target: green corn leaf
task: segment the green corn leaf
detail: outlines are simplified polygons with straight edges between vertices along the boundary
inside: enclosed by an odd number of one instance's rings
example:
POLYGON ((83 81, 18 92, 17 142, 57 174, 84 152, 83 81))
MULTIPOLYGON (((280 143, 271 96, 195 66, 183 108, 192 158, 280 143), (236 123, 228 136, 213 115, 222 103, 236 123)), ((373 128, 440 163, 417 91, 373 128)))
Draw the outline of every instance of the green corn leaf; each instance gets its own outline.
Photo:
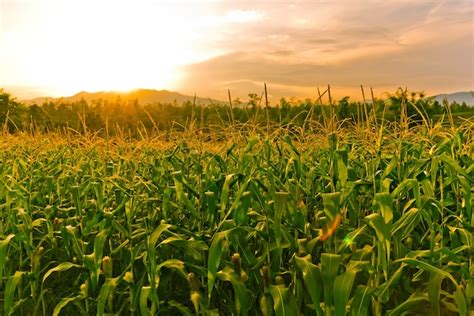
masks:
POLYGON ((270 291, 274 304, 274 310, 276 316, 287 316, 298 315, 295 299, 293 295, 289 289, 283 285, 270 285, 270 291))
POLYGON ((157 247, 156 246, 156 244, 162 233, 169 230, 172 226, 172 225, 164 223, 161 223, 152 233, 149 238, 148 245, 149 249, 157 247))
POLYGON ((454 294, 454 299, 456 303, 459 315, 462 316, 467 316, 468 314, 466 299, 462 289, 461 286, 456 286, 456 290, 454 294))
POLYGON ((440 310, 440 298, 441 284, 445 277, 445 275, 441 274, 434 273, 430 273, 430 276, 428 284, 428 294, 429 300, 431 307, 431 312, 433 316, 437 316, 441 315, 440 310))
POLYGON ((422 209, 422 202, 420 194, 420 187, 419 183, 417 179, 405 179, 399 184, 391 194, 393 198, 393 199, 397 199, 401 193, 410 188, 413 193, 415 199, 416 205, 418 209, 422 209))
POLYGON ((383 173, 383 178, 385 178, 389 176, 392 171, 396 169, 398 162, 397 156, 396 158, 395 156, 385 168, 384 172, 383 173))
POLYGON ((237 227, 215 234, 213 239, 211 245, 209 249, 208 262, 208 273, 207 271, 208 279, 208 300, 210 300, 214 286, 216 274, 220 264, 222 255, 224 251, 227 247, 228 242, 228 238, 230 238, 230 234, 241 231, 243 230, 239 227, 237 227))
POLYGON ((9 277, 6 285, 4 297, 4 315, 8 316, 9 315, 11 314, 15 296, 16 289, 22 278, 25 274, 25 272, 20 271, 16 271, 14 275, 9 277))
POLYGON ((393 214, 392 210, 393 204, 393 200, 392 196, 388 193, 377 193, 374 198, 373 205, 374 209, 379 212, 384 219, 385 224, 388 224, 392 222, 393 218, 393 214))
POLYGON ((84 265, 89 271, 92 290, 95 291, 98 285, 99 279, 99 274, 100 264, 96 262, 94 253, 88 255, 84 255, 83 259, 84 265))
POLYGON ((79 295, 80 296, 78 296, 63 298, 60 301, 55 307, 53 311, 53 316, 59 316, 62 309, 68 305, 70 303, 75 302, 81 299, 83 299, 83 297, 79 295))
POLYGON ((97 316, 103 316, 104 314, 106 304, 107 300, 113 293, 118 283, 118 278, 108 278, 107 280, 106 278, 104 285, 101 287, 99 295, 97 301, 97 316))
POLYGON ((177 171, 172 174, 176 190, 176 194, 178 199, 180 203, 182 203, 194 218, 199 218, 199 215, 194 205, 187 195, 185 193, 184 189, 185 185, 182 172, 181 171, 177 171))
POLYGON ((222 220, 224 218, 226 213, 227 205, 229 202, 230 186, 232 182, 235 175, 236 174, 230 174, 226 176, 221 193, 220 200, 221 208, 220 212, 221 218, 222 220))
POLYGON ((324 292, 324 298, 325 308, 326 314, 330 313, 334 305, 333 295, 334 291, 334 284, 336 277, 338 273, 339 267, 342 261, 342 257, 340 255, 325 253, 321 254, 321 273, 323 282, 324 292))
POLYGON ((311 255, 306 255, 305 257, 301 257, 295 256, 295 261, 298 267, 302 273, 305 286, 309 293, 313 304, 317 314, 322 316, 322 310, 320 306, 320 302, 322 290, 322 282, 321 273, 319 267, 311 262, 311 255))
POLYGON ((75 268, 83 268, 82 266, 69 262, 63 262, 57 266, 48 270, 44 275, 42 279, 43 284, 47 278, 52 274, 55 272, 63 272, 68 270, 74 267, 75 268))
POLYGON ((168 305, 173 307, 183 316, 193 316, 193 314, 190 309, 183 304, 180 303, 172 300, 168 302, 168 305))
POLYGON ((406 212, 394 223, 392 227, 391 234, 394 235, 398 232, 403 232, 403 235, 406 236, 410 234, 415 228, 418 224, 420 220, 420 211, 416 208, 411 208, 410 210, 406 212))
POLYGON ((423 311, 423 304, 429 302, 428 295, 416 292, 409 297, 409 298, 387 313, 388 316, 394 316, 403 315, 407 312, 412 311, 419 311, 419 310, 423 311))
POLYGON ((103 251, 105 244, 105 242, 110 231, 106 230, 101 230, 96 236, 94 242, 94 253, 96 262, 100 262, 102 259, 103 255, 103 251))
POLYGON ((278 261, 276 266, 280 266, 281 262, 282 250, 281 246, 282 232, 282 221, 284 213, 287 207, 288 193, 286 192, 276 192, 275 197, 275 209, 273 221, 273 231, 274 231, 278 254, 278 261))
POLYGON ((472 277, 467 281, 466 290, 466 297, 470 300, 474 299, 474 277, 472 277))
POLYGON ((445 154, 443 154, 439 156, 438 159, 448 165, 458 174, 463 176, 467 178, 469 177, 465 170, 461 167, 457 161, 450 157, 445 154))
POLYGON ((143 286, 140 291, 139 303, 140 311, 140 312, 142 316, 146 316, 150 315, 149 309, 148 306, 148 299, 150 295, 151 289, 151 287, 149 286, 143 286))
POLYGON ((335 316, 344 316, 346 313, 346 306, 349 300, 353 285, 356 274, 356 269, 349 269, 342 274, 338 275, 335 279, 334 284, 334 294, 335 316))
POLYGON ((334 193, 326 193, 322 194, 324 210, 325 214, 329 217, 330 220, 334 220, 335 216, 340 213, 340 204, 341 194, 340 192, 336 192, 334 193))
POLYGON ((370 315, 369 310, 371 300, 373 295, 374 289, 363 285, 359 285, 355 291, 353 300, 351 305, 350 316, 363 316, 370 315))
POLYGON ((348 170, 347 166, 348 160, 348 155, 347 150, 338 150, 337 153, 338 154, 337 159, 337 177, 341 184, 341 188, 345 188, 346 186, 347 181, 348 177, 348 170))
POLYGON ((208 299, 210 300, 215 281, 215 277, 220 263, 222 254, 224 250, 226 242, 225 238, 228 233, 229 232, 225 231, 219 233, 215 235, 210 247, 209 251, 208 264, 208 299))
POLYGON ((437 274, 450 279, 453 283, 453 284, 457 286, 458 284, 455 278, 448 272, 438 268, 430 264, 420 260, 409 258, 404 258, 394 261, 394 263, 403 263, 414 266, 418 267, 418 268, 431 273, 437 274))
POLYGON ((9 234, 5 239, 0 241, 0 289, 2 289, 3 285, 3 275, 5 267, 5 264, 8 246, 10 242, 15 236, 14 234, 9 234))
POLYGON ((386 254, 380 257, 385 278, 388 279, 388 268, 390 260, 390 255, 391 249, 390 251, 391 246, 390 241, 391 238, 389 224, 386 224, 382 216, 378 212, 365 217, 365 219, 370 227, 371 227, 375 230, 378 241, 379 239, 378 247, 380 247, 381 253, 386 254))
POLYGON ((250 292, 245 286, 235 271, 231 267, 227 267, 217 273, 216 276, 219 280, 230 282, 233 286, 236 302, 236 309, 239 314, 244 315, 248 315, 248 312, 251 306, 250 303, 250 292))
POLYGON ((351 245, 359 235, 361 235, 365 233, 367 229, 367 225, 363 224, 362 226, 357 228, 349 233, 344 237, 343 242, 339 245, 338 249, 338 253, 340 253, 351 245))
POLYGON ((403 273, 403 270, 406 266, 406 264, 402 264, 391 276, 388 281, 384 283, 377 289, 375 294, 377 295, 382 303, 384 303, 388 302, 390 293, 389 292, 390 288, 395 286, 399 281, 403 273))

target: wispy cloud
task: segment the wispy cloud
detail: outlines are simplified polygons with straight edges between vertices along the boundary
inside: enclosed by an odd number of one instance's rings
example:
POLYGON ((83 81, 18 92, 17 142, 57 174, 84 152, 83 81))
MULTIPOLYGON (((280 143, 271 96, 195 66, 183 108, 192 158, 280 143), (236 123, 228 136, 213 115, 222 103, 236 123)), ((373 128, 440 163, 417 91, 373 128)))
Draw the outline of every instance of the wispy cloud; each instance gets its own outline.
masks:
POLYGON ((333 85, 340 95, 357 93, 359 84, 371 85, 381 90, 391 90, 403 85, 433 93, 472 89, 474 69, 474 9, 472 0, 368 0, 364 1, 342 0, 297 1, 197 0, 156 1, 152 0, 71 0, 67 2, 60 0, 0 0, 0 86, 22 86, 45 87, 45 92, 69 93, 73 90, 93 89, 100 90, 118 87, 166 88, 224 98, 228 87, 238 96, 245 97, 248 92, 258 92, 266 81, 274 97, 293 95, 303 97, 314 94, 315 86, 333 85))
POLYGON ((472 56, 473 50, 473 5, 471 1, 366 1, 362 4, 351 1, 301 1, 290 4, 286 2, 260 2, 251 5, 247 2, 239 2, 240 8, 244 11, 251 6, 266 18, 259 24, 252 23, 215 31, 218 35, 214 45, 225 48, 227 54, 186 67, 187 80, 183 81, 183 87, 197 87, 210 93, 215 89, 229 88, 241 91, 258 87, 258 83, 266 82, 278 86, 276 96, 291 93, 300 96, 305 95, 310 87, 331 83, 342 88, 341 94, 352 91, 361 83, 388 89, 403 85, 418 89, 425 89, 433 93, 474 87, 473 75, 474 69, 472 56))
POLYGON ((249 23, 261 20, 264 16, 262 13, 254 10, 244 10, 239 9, 235 10, 231 10, 222 15, 214 15, 204 16, 199 19, 202 24, 209 27, 213 27, 222 26, 227 24, 238 23, 249 23))

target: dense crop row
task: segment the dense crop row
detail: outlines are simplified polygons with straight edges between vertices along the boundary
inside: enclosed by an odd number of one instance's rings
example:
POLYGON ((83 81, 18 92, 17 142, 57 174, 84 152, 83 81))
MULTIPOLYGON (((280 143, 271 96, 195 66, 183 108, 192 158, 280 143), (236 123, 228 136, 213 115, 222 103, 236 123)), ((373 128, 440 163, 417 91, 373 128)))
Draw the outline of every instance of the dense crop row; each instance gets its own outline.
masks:
POLYGON ((0 313, 24 315, 79 314, 189 314, 338 315, 400 315, 407 311, 429 315, 468 314, 473 307, 474 283, 473 145, 471 127, 433 134, 426 130, 419 131, 424 135, 386 136, 373 143, 370 136, 332 134, 319 138, 291 139, 288 135, 270 138, 256 136, 207 148, 196 142, 161 148, 151 141, 109 142, 94 140, 82 144, 80 138, 56 140, 41 136, 21 140, 17 137, 1 137, 0 159, 0 313))

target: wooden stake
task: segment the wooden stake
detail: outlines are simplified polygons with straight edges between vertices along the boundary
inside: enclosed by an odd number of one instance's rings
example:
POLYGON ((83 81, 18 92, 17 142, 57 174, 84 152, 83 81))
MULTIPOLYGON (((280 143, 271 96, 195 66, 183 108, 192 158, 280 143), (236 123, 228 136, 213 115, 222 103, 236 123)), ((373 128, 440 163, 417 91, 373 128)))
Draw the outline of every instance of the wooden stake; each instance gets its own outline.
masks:
POLYGON ((374 117, 374 121, 376 129, 378 128, 377 115, 377 109, 374 95, 372 86, 370 87, 372 102, 372 109, 374 117))
POLYGON ((267 134, 269 131, 270 124, 269 107, 268 96, 267 92, 267 88, 266 83, 264 83, 264 87, 265 101, 266 111, 267 129, 267 134))
POLYGON ((231 96, 230 89, 228 89, 228 95, 230 110, 230 120, 233 126, 234 123, 233 110, 233 108, 231 96))
POLYGON ((365 92, 363 86, 364 85, 360 85, 361 89, 363 98, 363 105, 365 117, 367 125, 368 130, 370 130, 370 120, 367 109, 367 105, 365 96, 365 92))

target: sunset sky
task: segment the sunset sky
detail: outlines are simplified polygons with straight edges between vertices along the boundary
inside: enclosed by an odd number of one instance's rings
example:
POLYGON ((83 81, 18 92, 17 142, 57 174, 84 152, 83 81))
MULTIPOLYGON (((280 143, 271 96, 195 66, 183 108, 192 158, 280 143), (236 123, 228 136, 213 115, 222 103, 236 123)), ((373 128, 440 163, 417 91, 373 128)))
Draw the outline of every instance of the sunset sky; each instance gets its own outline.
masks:
POLYGON ((42 96, 67 96, 81 91, 128 90, 137 88, 168 89, 183 93, 223 99, 230 88, 235 97, 245 98, 251 92, 259 93, 266 81, 272 98, 284 96, 314 97, 317 86, 331 85, 336 96, 348 95, 359 99, 359 85, 373 86, 376 92, 393 91, 401 85, 413 90, 424 90, 429 94, 472 90, 474 86, 474 12, 472 0, 429 1, 413 0, 358 1, 346 0, 322 1, 163 1, 141 0, 128 1, 74 0, 0 0, 0 86, 20 99, 42 96))

